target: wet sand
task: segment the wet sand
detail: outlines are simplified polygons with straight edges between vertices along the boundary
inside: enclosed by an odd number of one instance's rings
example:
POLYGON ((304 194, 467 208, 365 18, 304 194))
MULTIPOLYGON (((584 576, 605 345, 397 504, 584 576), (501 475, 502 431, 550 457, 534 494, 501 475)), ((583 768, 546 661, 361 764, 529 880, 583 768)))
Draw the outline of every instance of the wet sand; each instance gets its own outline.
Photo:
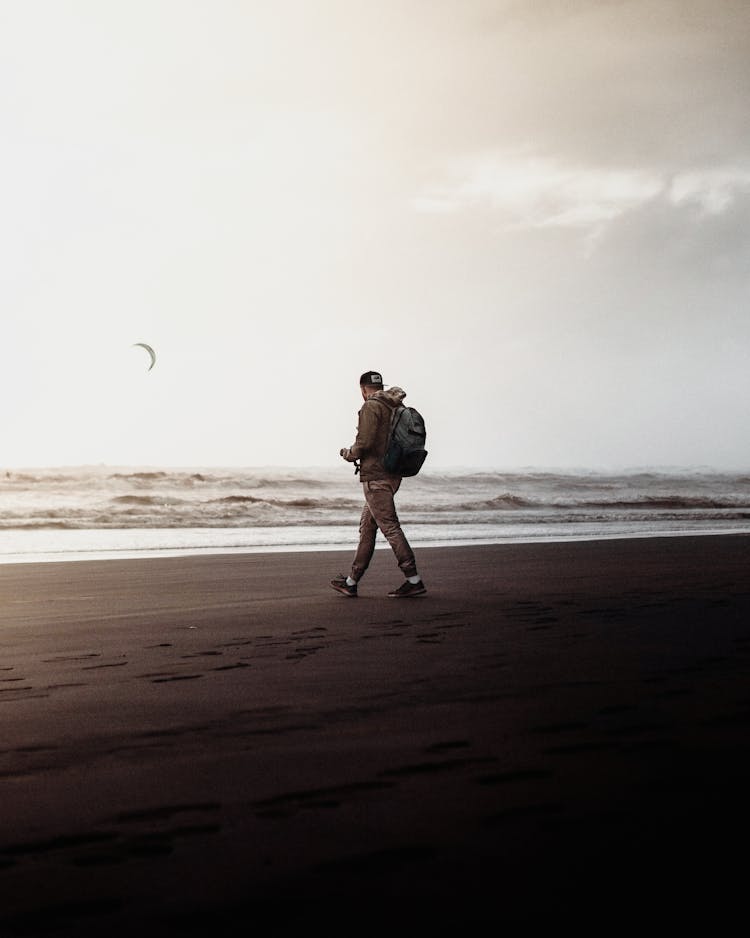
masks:
POLYGON ((384 925, 465 926, 474 915, 492 916, 498 924, 546 919, 573 924, 601 915, 690 915, 703 904, 720 916, 745 892, 744 853, 750 831, 750 539, 749 535, 423 549, 418 556, 429 594, 400 602, 384 595, 401 580, 389 551, 379 551, 355 601, 338 595, 326 583, 351 560, 349 553, 262 554, 0 566, 0 935, 230 934, 268 914, 276 933, 298 934, 313 923, 338 924, 349 934, 382 933, 384 925))

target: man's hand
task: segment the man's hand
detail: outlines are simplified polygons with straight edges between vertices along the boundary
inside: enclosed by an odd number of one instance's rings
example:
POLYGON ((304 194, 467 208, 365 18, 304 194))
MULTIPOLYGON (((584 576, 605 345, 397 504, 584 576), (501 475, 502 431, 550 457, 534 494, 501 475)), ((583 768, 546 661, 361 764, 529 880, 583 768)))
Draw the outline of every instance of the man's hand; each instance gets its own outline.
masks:
POLYGON ((349 463, 355 461, 355 457, 352 456, 350 448, 342 448, 340 451, 340 456, 349 463))

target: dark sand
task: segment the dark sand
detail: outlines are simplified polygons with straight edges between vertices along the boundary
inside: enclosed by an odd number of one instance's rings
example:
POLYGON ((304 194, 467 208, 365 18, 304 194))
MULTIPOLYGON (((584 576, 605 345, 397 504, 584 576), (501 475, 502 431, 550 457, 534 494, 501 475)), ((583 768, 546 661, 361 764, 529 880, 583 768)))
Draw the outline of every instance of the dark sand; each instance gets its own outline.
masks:
POLYGON ((480 908, 499 924, 549 918, 561 926, 605 914, 610 924, 631 913, 652 924, 657 912, 689 918, 704 905, 720 917, 747 889, 750 722, 750 535, 422 550, 418 558, 430 593, 400 602, 383 595, 401 579, 389 551, 379 551, 355 601, 336 594, 326 583, 350 561, 349 553, 277 554, 0 566, 0 935, 206 934, 249 932, 303 934, 312 923, 340 922, 351 936, 422 925, 427 935, 441 922, 458 932, 480 908))

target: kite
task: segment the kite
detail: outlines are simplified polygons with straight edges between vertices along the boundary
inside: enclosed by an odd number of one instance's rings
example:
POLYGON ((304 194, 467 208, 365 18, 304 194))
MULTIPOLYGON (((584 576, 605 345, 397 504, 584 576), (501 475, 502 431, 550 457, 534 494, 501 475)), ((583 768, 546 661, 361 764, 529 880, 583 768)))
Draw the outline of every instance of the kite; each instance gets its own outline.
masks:
POLYGON ((150 357, 151 361, 148 370, 149 372, 153 367, 156 360, 156 355, 152 347, 148 344, 139 342, 134 344, 133 347, 141 347, 145 349, 148 353, 150 357))

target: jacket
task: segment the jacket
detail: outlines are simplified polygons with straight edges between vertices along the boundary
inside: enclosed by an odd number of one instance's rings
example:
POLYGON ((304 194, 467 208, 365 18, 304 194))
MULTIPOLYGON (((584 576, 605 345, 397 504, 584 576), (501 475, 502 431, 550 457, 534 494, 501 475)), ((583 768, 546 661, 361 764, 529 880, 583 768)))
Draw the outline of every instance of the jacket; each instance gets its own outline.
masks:
POLYGON ((383 465, 383 460, 389 439, 392 414, 407 395, 400 387, 392 387, 386 390, 377 391, 366 400, 359 412, 356 440, 350 450, 351 458, 360 460, 360 478, 361 482, 401 479, 386 471, 383 465))

